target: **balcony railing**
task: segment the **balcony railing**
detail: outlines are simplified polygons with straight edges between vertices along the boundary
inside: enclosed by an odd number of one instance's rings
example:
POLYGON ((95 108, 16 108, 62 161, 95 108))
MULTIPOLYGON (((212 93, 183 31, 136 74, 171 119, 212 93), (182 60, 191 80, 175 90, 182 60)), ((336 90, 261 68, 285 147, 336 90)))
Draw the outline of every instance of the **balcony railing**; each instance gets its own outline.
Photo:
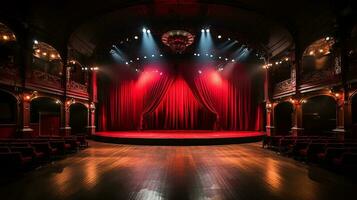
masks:
POLYGON ((286 80, 285 80, 276 84, 275 83, 273 94, 275 95, 273 96, 278 96, 291 93, 292 92, 294 92, 295 82, 291 80, 293 79, 288 79, 286 80))

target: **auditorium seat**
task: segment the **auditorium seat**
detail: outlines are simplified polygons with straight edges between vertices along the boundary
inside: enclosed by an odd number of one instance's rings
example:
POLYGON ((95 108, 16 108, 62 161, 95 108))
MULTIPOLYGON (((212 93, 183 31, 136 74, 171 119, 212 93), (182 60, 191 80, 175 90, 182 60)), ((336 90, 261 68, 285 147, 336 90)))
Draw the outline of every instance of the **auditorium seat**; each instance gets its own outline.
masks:
POLYGON ((343 147, 341 148, 330 147, 326 148, 324 152, 321 152, 317 154, 317 156, 319 163, 323 165, 328 167, 328 166, 332 164, 333 160, 333 159, 341 157, 341 156, 345 151, 346 153, 346 149, 343 147))
POLYGON ((357 153, 346 152, 342 154, 343 155, 339 158, 336 158, 333 160, 334 168, 340 172, 347 173, 352 173, 356 174, 357 164, 357 153))
POLYGON ((13 171, 21 170, 27 168, 30 164, 32 160, 32 158, 31 157, 21 156, 23 155, 19 152, 10 152, 6 153, 0 153, 0 167, 2 170, 6 170, 5 172, 5 174, 7 170, 13 171))
POLYGON ((51 147, 51 146, 48 142, 33 142, 32 141, 31 146, 33 146, 36 150, 37 151, 44 153, 45 157, 50 158, 56 155, 57 155, 58 151, 58 149, 53 147, 51 147))
POLYGON ((22 155, 27 157, 31 157, 37 161, 38 161, 44 158, 45 154, 43 152, 39 152, 37 151, 32 147, 10 147, 10 151, 13 152, 18 152, 22 154, 22 155))

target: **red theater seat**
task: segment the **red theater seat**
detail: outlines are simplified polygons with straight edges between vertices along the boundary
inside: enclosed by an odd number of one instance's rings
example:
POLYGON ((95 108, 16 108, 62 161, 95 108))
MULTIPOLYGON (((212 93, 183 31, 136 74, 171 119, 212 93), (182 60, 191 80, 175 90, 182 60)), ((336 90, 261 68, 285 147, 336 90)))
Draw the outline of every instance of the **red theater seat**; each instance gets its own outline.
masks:
POLYGON ((0 168, 2 169, 14 171, 21 169, 24 169, 29 166, 29 165, 33 158, 29 157, 22 156, 22 154, 18 152, 10 152, 8 153, 0 153, 0 168))

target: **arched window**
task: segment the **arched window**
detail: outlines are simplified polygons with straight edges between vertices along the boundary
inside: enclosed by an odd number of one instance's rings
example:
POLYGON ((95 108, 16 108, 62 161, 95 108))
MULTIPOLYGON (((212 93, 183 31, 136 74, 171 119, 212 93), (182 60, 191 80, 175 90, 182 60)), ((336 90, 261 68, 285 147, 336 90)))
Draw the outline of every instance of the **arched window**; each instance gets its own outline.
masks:
POLYGON ((33 46, 33 60, 32 65, 33 69, 45 72, 54 75, 62 75, 62 71, 63 65, 60 55, 56 49, 46 43, 42 42, 35 41, 35 42, 33 46))
POLYGON ((83 65, 81 63, 75 60, 71 60, 69 63, 69 66, 71 70, 71 80, 75 81, 75 82, 85 85, 87 84, 86 74, 88 72, 82 69, 84 68, 83 65))
POLYGON ((0 67, 12 67, 15 63, 15 57, 17 53, 16 41, 16 37, 13 31, 6 26, 5 24, 1 23, 0 24, 0 67))
POLYGON ((307 47, 303 54, 302 63, 302 69, 304 74, 314 72, 314 71, 323 70, 329 67, 333 67, 334 65, 334 60, 332 54, 333 46, 335 42, 334 38, 330 37, 326 37, 318 40, 313 43, 309 46, 307 47))

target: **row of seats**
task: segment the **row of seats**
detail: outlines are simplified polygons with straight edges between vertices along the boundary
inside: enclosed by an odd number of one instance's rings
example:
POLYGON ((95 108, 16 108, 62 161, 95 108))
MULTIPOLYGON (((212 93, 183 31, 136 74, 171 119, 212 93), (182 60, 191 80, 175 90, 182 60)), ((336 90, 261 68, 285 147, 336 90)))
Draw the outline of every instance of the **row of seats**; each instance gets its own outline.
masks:
POLYGON ((88 143, 85 136, 69 136, 65 137, 44 137, 21 139, 0 139, 0 168, 3 169, 3 172, 12 171, 17 171, 27 169, 42 163, 53 159, 65 154, 78 151, 79 149, 87 147, 88 143))
POLYGON ((357 140, 350 140, 338 141, 335 137, 313 136, 268 136, 263 139, 263 148, 268 148, 279 152, 286 155, 294 157, 296 159, 302 160, 306 162, 318 163, 322 166, 342 172, 351 173, 349 172, 356 173, 357 165, 357 140))

